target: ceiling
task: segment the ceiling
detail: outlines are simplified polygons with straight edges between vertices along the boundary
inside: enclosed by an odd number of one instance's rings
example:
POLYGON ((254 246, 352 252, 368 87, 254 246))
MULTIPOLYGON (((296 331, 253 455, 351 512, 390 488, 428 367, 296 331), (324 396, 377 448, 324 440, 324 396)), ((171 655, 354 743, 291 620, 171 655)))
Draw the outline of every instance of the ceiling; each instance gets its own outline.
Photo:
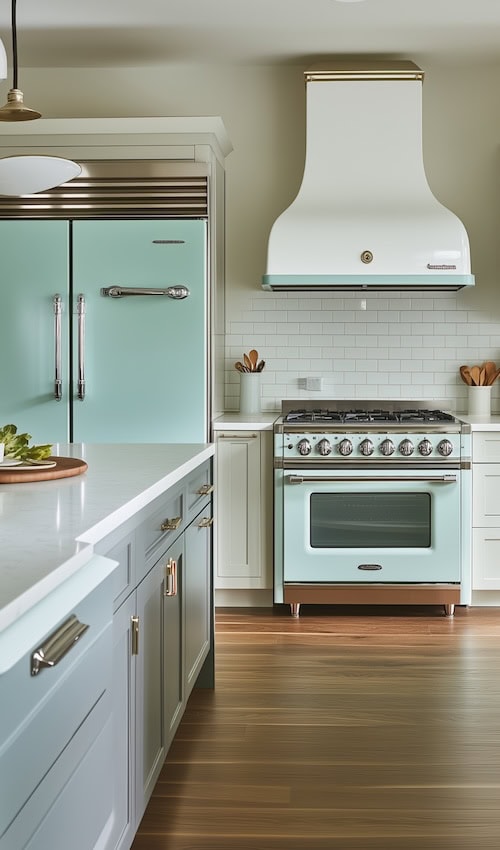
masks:
MULTIPOLYGON (((110 67, 184 63, 300 64, 321 56, 353 54, 372 54, 407 58, 437 55, 443 60, 500 59, 500 0, 364 0, 344 2, 336 0, 155 0, 17 0, 17 15, 19 64, 26 67, 110 67)), ((0 33, 10 56, 10 26, 11 0, 0 0, 0 33)))

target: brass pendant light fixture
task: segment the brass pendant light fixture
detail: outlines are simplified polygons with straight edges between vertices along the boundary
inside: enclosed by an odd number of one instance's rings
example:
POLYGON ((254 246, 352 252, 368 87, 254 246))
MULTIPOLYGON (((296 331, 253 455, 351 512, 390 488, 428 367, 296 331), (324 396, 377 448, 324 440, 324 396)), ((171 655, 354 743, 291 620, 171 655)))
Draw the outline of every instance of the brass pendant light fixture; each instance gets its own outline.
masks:
POLYGON ((13 77, 13 87, 8 91, 7 98, 7 102, 4 106, 0 107, 0 121, 25 121, 37 119, 41 117, 42 114, 25 106, 23 100, 23 92, 17 88, 18 80, 17 32, 16 15, 16 6, 17 0, 12 0, 11 8, 12 12, 11 18, 12 26, 13 77))

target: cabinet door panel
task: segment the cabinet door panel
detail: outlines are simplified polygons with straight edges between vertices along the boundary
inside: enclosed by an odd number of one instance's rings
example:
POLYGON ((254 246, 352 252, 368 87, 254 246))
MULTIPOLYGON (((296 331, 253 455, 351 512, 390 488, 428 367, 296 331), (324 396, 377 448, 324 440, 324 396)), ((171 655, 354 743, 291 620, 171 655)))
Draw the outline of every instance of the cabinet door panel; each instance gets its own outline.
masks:
POLYGON ((190 694, 202 665, 210 650, 212 617, 211 606, 211 563, 212 535, 210 521, 212 517, 212 505, 208 505, 185 531, 185 563, 184 576, 185 644, 186 698, 190 694))
POLYGON ((111 846, 117 850, 122 847, 128 850, 135 831, 134 792, 135 756, 133 741, 136 729, 135 718, 135 656, 132 656, 132 639, 131 632, 132 618, 136 612, 136 596, 134 592, 115 613, 113 619, 113 683, 112 687, 113 747, 114 800, 113 809, 113 829, 111 846))
POLYGON ((161 560, 164 582, 162 589, 163 597, 163 634, 162 643, 165 662, 164 669, 164 686, 163 690, 164 710, 164 723, 166 746, 170 745, 183 713, 186 698, 184 680, 183 637, 184 620, 183 603, 185 591, 185 567, 184 536, 181 537, 167 551, 161 560), (169 590, 165 582, 166 573, 170 569, 175 569, 174 583, 169 590))
POLYGON ((215 588, 252 589, 272 588, 272 543, 273 539, 272 474, 272 432, 255 433, 238 431, 219 434, 217 438, 216 482, 217 524, 217 538, 215 588))
POLYGON ((68 392, 69 368, 67 318, 70 308, 68 301, 69 283, 69 242, 67 221, 25 221, 0 221, 0 359, 8 368, 1 369, 0 392, 3 424, 15 423, 19 432, 30 432, 35 443, 66 441, 68 437, 68 392), (55 328, 53 298, 56 293, 61 295, 63 308, 61 319, 61 361, 63 382, 63 400, 57 401, 54 395, 55 367, 55 328))
POLYGON ((217 577, 221 579, 231 579, 233 583, 219 586, 247 587, 252 586, 249 580, 260 577, 260 532, 259 511, 253 508, 259 501, 260 479, 260 443, 257 435, 240 434, 220 436, 217 443, 218 460, 217 465, 217 514, 220 519, 218 542, 217 577))
POLYGON ((163 630, 163 597, 162 592, 163 564, 159 561, 138 586, 137 591, 137 614, 139 618, 139 637, 138 660, 136 672, 136 718, 137 722, 136 741, 136 822, 141 818, 152 791, 166 754, 166 745, 162 719, 163 705, 164 660, 162 636, 163 630))

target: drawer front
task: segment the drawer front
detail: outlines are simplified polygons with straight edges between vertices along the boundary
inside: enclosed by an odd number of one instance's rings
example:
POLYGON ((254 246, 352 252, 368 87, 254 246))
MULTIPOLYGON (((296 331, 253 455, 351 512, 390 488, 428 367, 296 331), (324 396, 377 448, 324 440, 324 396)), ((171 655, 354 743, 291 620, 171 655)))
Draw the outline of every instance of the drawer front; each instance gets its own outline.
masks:
POLYGON ((180 486, 168 491, 168 493, 158 499, 153 503, 151 512, 145 518, 141 528, 143 544, 146 556, 149 557, 152 551, 160 545, 165 548, 183 531, 186 523, 185 496, 184 487, 180 486))
POLYGON ((113 733, 109 699, 103 698, 97 705, 46 776, 36 789, 0 840, 0 850, 69 850, 88 850, 99 847, 103 850, 111 846, 109 840, 113 824, 113 762, 112 743, 113 733))
MULTIPOLYGON (((112 636, 112 575, 68 614, 75 614, 81 623, 88 625, 87 629, 55 666, 41 669, 36 676, 31 675, 32 663, 32 651, 24 656, 2 676, 2 744, 0 748, 0 836, 52 766, 89 714, 102 698, 111 681, 112 636)), ((40 643, 31 648, 36 651, 60 627, 59 622, 47 633, 40 635, 40 643)))
POLYGON ((113 591, 114 607, 116 611, 135 587, 135 576, 134 567, 136 562, 134 548, 135 550, 135 535, 130 535, 107 551, 106 555, 113 560, 117 561, 118 565, 114 573, 114 587, 113 591))
POLYGON ((473 527, 500 527, 500 464, 480 464, 474 465, 473 476, 473 527))
POLYGON ((500 463, 500 429, 499 431, 477 432, 472 432, 472 456, 473 462, 484 463, 500 463))
POLYGON ((113 577, 113 605, 115 612, 137 584, 135 572, 136 557, 135 552, 136 541, 135 536, 135 524, 125 523, 114 532, 95 545, 96 552, 117 562, 113 577))
POLYGON ((482 529, 473 529, 472 541, 473 551, 473 577, 472 584, 473 590, 500 590, 500 529, 482 529))
POLYGON ((210 460, 203 464, 188 476, 186 486, 186 499, 187 521, 190 522, 211 499, 213 491, 213 483, 212 464, 210 460))

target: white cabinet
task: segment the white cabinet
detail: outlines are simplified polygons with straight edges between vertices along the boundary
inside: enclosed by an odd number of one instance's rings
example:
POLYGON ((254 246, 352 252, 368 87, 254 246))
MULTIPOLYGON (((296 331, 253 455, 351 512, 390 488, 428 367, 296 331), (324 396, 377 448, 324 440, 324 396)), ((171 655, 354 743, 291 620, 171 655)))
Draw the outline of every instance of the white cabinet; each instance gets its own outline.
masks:
POLYGON ((472 458, 473 462, 472 485, 473 490, 472 507, 472 590, 500 590, 500 431, 489 431, 485 432, 472 432, 472 458))
POLYGON ((216 476, 217 534, 215 587, 222 589, 267 589, 272 587, 272 542, 273 538, 272 509, 272 431, 254 431, 228 430, 217 433, 216 446, 216 476))

